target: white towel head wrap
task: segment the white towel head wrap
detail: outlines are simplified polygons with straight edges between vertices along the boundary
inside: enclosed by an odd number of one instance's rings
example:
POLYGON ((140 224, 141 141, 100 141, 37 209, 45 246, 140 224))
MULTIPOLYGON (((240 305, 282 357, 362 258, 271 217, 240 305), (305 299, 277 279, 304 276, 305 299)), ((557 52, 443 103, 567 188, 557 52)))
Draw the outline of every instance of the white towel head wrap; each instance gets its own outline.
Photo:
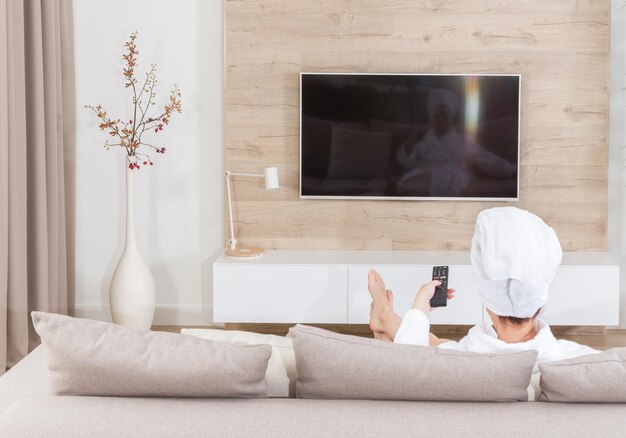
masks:
POLYGON ((454 116, 459 108, 459 100, 455 94, 447 90, 438 88, 440 89, 434 89, 430 91, 428 101, 428 113, 431 117, 435 114, 439 107, 439 106, 443 105, 449 108, 450 111, 454 116))
POLYGON ((471 249, 471 260, 478 289, 482 296, 487 308, 499 316, 511 316, 521 318, 531 317, 546 303, 550 284, 562 259, 562 250, 558 239, 553 229, 544 223, 542 219, 527 211, 514 207, 498 207, 481 211, 477 218, 471 249))

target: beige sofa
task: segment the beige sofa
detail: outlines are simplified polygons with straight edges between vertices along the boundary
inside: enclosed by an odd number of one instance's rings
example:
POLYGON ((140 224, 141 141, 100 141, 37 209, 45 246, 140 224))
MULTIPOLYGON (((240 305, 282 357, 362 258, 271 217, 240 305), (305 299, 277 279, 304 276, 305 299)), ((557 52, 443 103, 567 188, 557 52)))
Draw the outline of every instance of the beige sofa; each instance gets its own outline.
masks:
POLYGON ((590 404, 531 402, 493 403, 439 402, 416 402, 349 400, 261 399, 236 400, 232 399, 185 399, 53 396, 49 382, 45 351, 40 346, 0 379, 0 437, 264 437, 420 437, 626 437, 626 404, 590 404))

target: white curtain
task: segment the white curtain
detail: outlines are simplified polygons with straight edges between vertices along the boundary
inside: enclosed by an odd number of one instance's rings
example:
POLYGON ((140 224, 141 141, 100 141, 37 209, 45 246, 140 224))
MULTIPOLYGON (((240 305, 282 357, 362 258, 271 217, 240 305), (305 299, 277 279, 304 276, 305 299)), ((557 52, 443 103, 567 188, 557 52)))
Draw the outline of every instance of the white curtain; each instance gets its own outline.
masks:
POLYGON ((33 329, 29 313, 33 310, 69 313, 68 303, 73 303, 73 252, 75 115, 72 17, 71 0, 0 0, 0 374, 18 361, 38 344, 39 340, 33 329))

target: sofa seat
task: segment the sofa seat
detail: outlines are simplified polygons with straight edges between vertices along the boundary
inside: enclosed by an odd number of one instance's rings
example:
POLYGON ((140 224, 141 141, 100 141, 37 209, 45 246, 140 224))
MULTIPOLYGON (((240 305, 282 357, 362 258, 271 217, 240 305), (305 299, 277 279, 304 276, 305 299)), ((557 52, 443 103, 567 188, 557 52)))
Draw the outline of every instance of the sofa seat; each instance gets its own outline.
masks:
POLYGON ((495 403, 440 402, 418 402, 354 400, 256 399, 243 400, 223 399, 186 399, 54 396, 50 387, 45 352, 41 346, 0 378, 0 437, 91 437, 353 437, 458 437, 462 436, 475 437, 623 437, 626 429, 626 404, 574 404, 535 402, 495 403))
POLYGON ((97 397, 42 396, 21 398, 12 404, 0 420, 0 436, 7 437, 161 437, 416 437, 518 437, 623 437, 626 429, 626 405, 534 403, 525 402, 509 403, 402 402, 392 401, 276 399, 225 400, 211 399, 165 399, 97 397))
POLYGON ((47 357, 44 348, 40 345, 7 372, 0 377, 0 419, 4 411, 17 399, 28 396, 42 396, 53 395, 53 391, 50 383, 47 365, 47 357))

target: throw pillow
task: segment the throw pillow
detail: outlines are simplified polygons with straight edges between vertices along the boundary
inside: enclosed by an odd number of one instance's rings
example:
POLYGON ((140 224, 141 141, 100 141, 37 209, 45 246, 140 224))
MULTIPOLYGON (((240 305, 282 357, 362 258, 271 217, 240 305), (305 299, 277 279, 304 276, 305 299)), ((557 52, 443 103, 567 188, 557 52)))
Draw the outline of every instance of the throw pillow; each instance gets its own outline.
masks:
POLYGON ((52 387, 57 395, 168 397, 219 397, 238 398, 267 397, 266 372, 271 350, 270 345, 245 345, 226 342, 215 342, 180 334, 137 330, 106 322, 96 321, 34 311, 32 316, 35 329, 40 336, 47 353, 52 387))
POLYGON ((296 371, 292 339, 286 337, 242 331, 211 329, 181 329, 182 334, 194 336, 215 341, 232 342, 253 345, 270 345, 272 348, 272 354, 269 360, 265 380, 268 385, 268 397, 295 397, 296 371))
POLYGON ((391 134, 387 132, 372 132, 360 131, 333 126, 329 170, 326 179, 365 179, 384 178, 386 170, 389 169, 389 150, 391 142, 391 134))
POLYGON ((541 380, 540 379, 541 394, 539 400, 555 402, 587 402, 626 403, 626 346, 607 350, 601 353, 587 355, 555 362, 540 364, 541 380))
POLYGON ((343 335, 312 327, 298 325, 290 330, 294 345, 298 375, 296 389, 298 397, 303 398, 461 401, 528 401, 527 390, 537 355, 536 351, 488 354, 470 353, 431 347, 403 345, 353 336, 343 335))

